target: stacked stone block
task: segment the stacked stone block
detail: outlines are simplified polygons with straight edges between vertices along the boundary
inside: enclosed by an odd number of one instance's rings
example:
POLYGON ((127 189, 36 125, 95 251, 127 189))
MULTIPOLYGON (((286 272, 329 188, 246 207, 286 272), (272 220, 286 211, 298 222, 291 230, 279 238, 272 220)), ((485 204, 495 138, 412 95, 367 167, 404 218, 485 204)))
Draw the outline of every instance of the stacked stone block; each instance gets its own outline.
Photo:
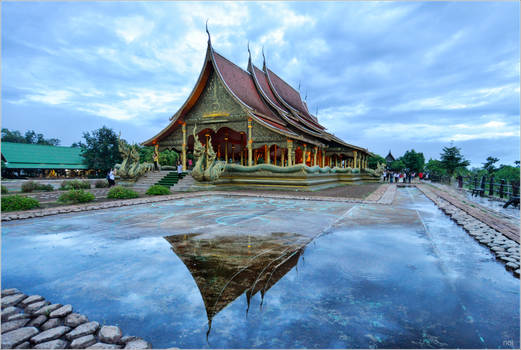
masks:
POLYGON ((1 317, 2 349, 63 349, 67 348, 78 349, 150 349, 151 344, 140 338, 132 336, 123 336, 121 329, 116 326, 102 326, 97 322, 93 321, 89 322, 88 317, 74 312, 71 305, 52 304, 41 296, 37 295, 28 296, 14 288, 2 290, 1 306, 2 310, 1 317))

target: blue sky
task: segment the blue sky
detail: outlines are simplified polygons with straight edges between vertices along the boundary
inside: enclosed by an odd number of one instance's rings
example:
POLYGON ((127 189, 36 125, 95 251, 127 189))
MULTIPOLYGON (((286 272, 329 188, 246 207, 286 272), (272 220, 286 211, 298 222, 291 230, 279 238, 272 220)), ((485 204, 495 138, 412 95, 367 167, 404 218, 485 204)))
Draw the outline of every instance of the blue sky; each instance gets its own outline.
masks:
POLYGON ((347 141, 385 156, 390 148, 396 157, 411 148, 437 159, 442 148, 453 142, 476 167, 490 155, 500 158, 502 163, 509 164, 519 159, 520 127, 520 2, 256 2, 248 3, 226 2, 74 2, 2 2, 2 127, 24 131, 30 129, 61 140, 64 146, 82 139, 82 133, 106 125, 121 133, 123 138, 133 142, 142 142, 162 129, 188 96, 196 81, 203 63, 207 38, 203 26, 208 17, 214 49, 246 69, 248 40, 255 65, 262 66, 261 46, 265 50, 268 66, 297 89, 300 81, 302 95, 313 113, 318 109, 318 119, 331 132, 347 141))

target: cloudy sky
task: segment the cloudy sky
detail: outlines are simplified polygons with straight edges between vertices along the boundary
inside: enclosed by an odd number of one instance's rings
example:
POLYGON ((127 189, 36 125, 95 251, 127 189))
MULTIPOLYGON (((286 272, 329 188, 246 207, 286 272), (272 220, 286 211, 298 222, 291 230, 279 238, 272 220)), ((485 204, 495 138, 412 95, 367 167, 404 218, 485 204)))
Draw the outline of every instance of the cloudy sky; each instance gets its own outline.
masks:
POLYGON ((207 38, 203 26, 208 17, 214 49, 245 69, 247 64, 247 44, 249 40, 254 63, 262 67, 261 46, 265 50, 268 66, 296 88, 300 85, 312 113, 318 112, 319 121, 331 132, 349 142, 385 156, 390 148, 396 157, 411 148, 437 159, 442 148, 453 142, 474 165, 478 166, 490 155, 500 158, 502 163, 509 164, 519 159, 520 125, 520 2, 325 2, 258 2, 254 3, 214 2, 189 3, 181 2, 57 2, 2 2, 2 127, 24 131, 30 129, 61 140, 64 146, 82 139, 82 133, 105 125, 121 132, 123 138, 135 142, 144 141, 163 128, 188 96, 196 81, 203 63, 207 38))

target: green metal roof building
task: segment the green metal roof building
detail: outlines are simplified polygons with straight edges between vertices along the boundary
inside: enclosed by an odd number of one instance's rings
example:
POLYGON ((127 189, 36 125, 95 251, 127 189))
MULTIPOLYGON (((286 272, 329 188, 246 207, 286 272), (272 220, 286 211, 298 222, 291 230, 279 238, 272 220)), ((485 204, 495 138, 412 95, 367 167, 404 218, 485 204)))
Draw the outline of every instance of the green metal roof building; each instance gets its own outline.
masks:
POLYGON ((32 144, 1 142, 1 151, 2 167, 9 169, 88 169, 83 162, 84 158, 82 157, 80 148, 32 144))

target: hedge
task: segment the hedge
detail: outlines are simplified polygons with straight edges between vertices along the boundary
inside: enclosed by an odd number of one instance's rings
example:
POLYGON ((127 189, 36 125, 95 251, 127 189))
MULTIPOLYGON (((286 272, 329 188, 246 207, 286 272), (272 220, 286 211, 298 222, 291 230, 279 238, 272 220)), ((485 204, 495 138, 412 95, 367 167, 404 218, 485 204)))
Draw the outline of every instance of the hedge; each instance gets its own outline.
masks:
POLYGON ((136 192, 127 188, 120 186, 117 186, 113 187, 108 191, 107 198, 118 199, 123 199, 136 198, 140 195, 136 192))
POLYGON ((69 190, 68 192, 64 193, 59 197, 58 201, 64 203, 84 203, 92 201, 96 198, 95 197, 92 193, 84 191, 85 190, 79 189, 81 190, 69 190))
POLYGON ((8 196, 2 196, 1 201, 1 209, 3 212, 12 211, 27 210, 35 208, 40 207, 39 201, 33 198, 28 197, 19 195, 10 195, 8 196))
POLYGON ((154 185, 150 187, 149 187, 147 191, 146 192, 147 195, 166 195, 171 193, 169 189, 165 186, 159 185, 154 185))

